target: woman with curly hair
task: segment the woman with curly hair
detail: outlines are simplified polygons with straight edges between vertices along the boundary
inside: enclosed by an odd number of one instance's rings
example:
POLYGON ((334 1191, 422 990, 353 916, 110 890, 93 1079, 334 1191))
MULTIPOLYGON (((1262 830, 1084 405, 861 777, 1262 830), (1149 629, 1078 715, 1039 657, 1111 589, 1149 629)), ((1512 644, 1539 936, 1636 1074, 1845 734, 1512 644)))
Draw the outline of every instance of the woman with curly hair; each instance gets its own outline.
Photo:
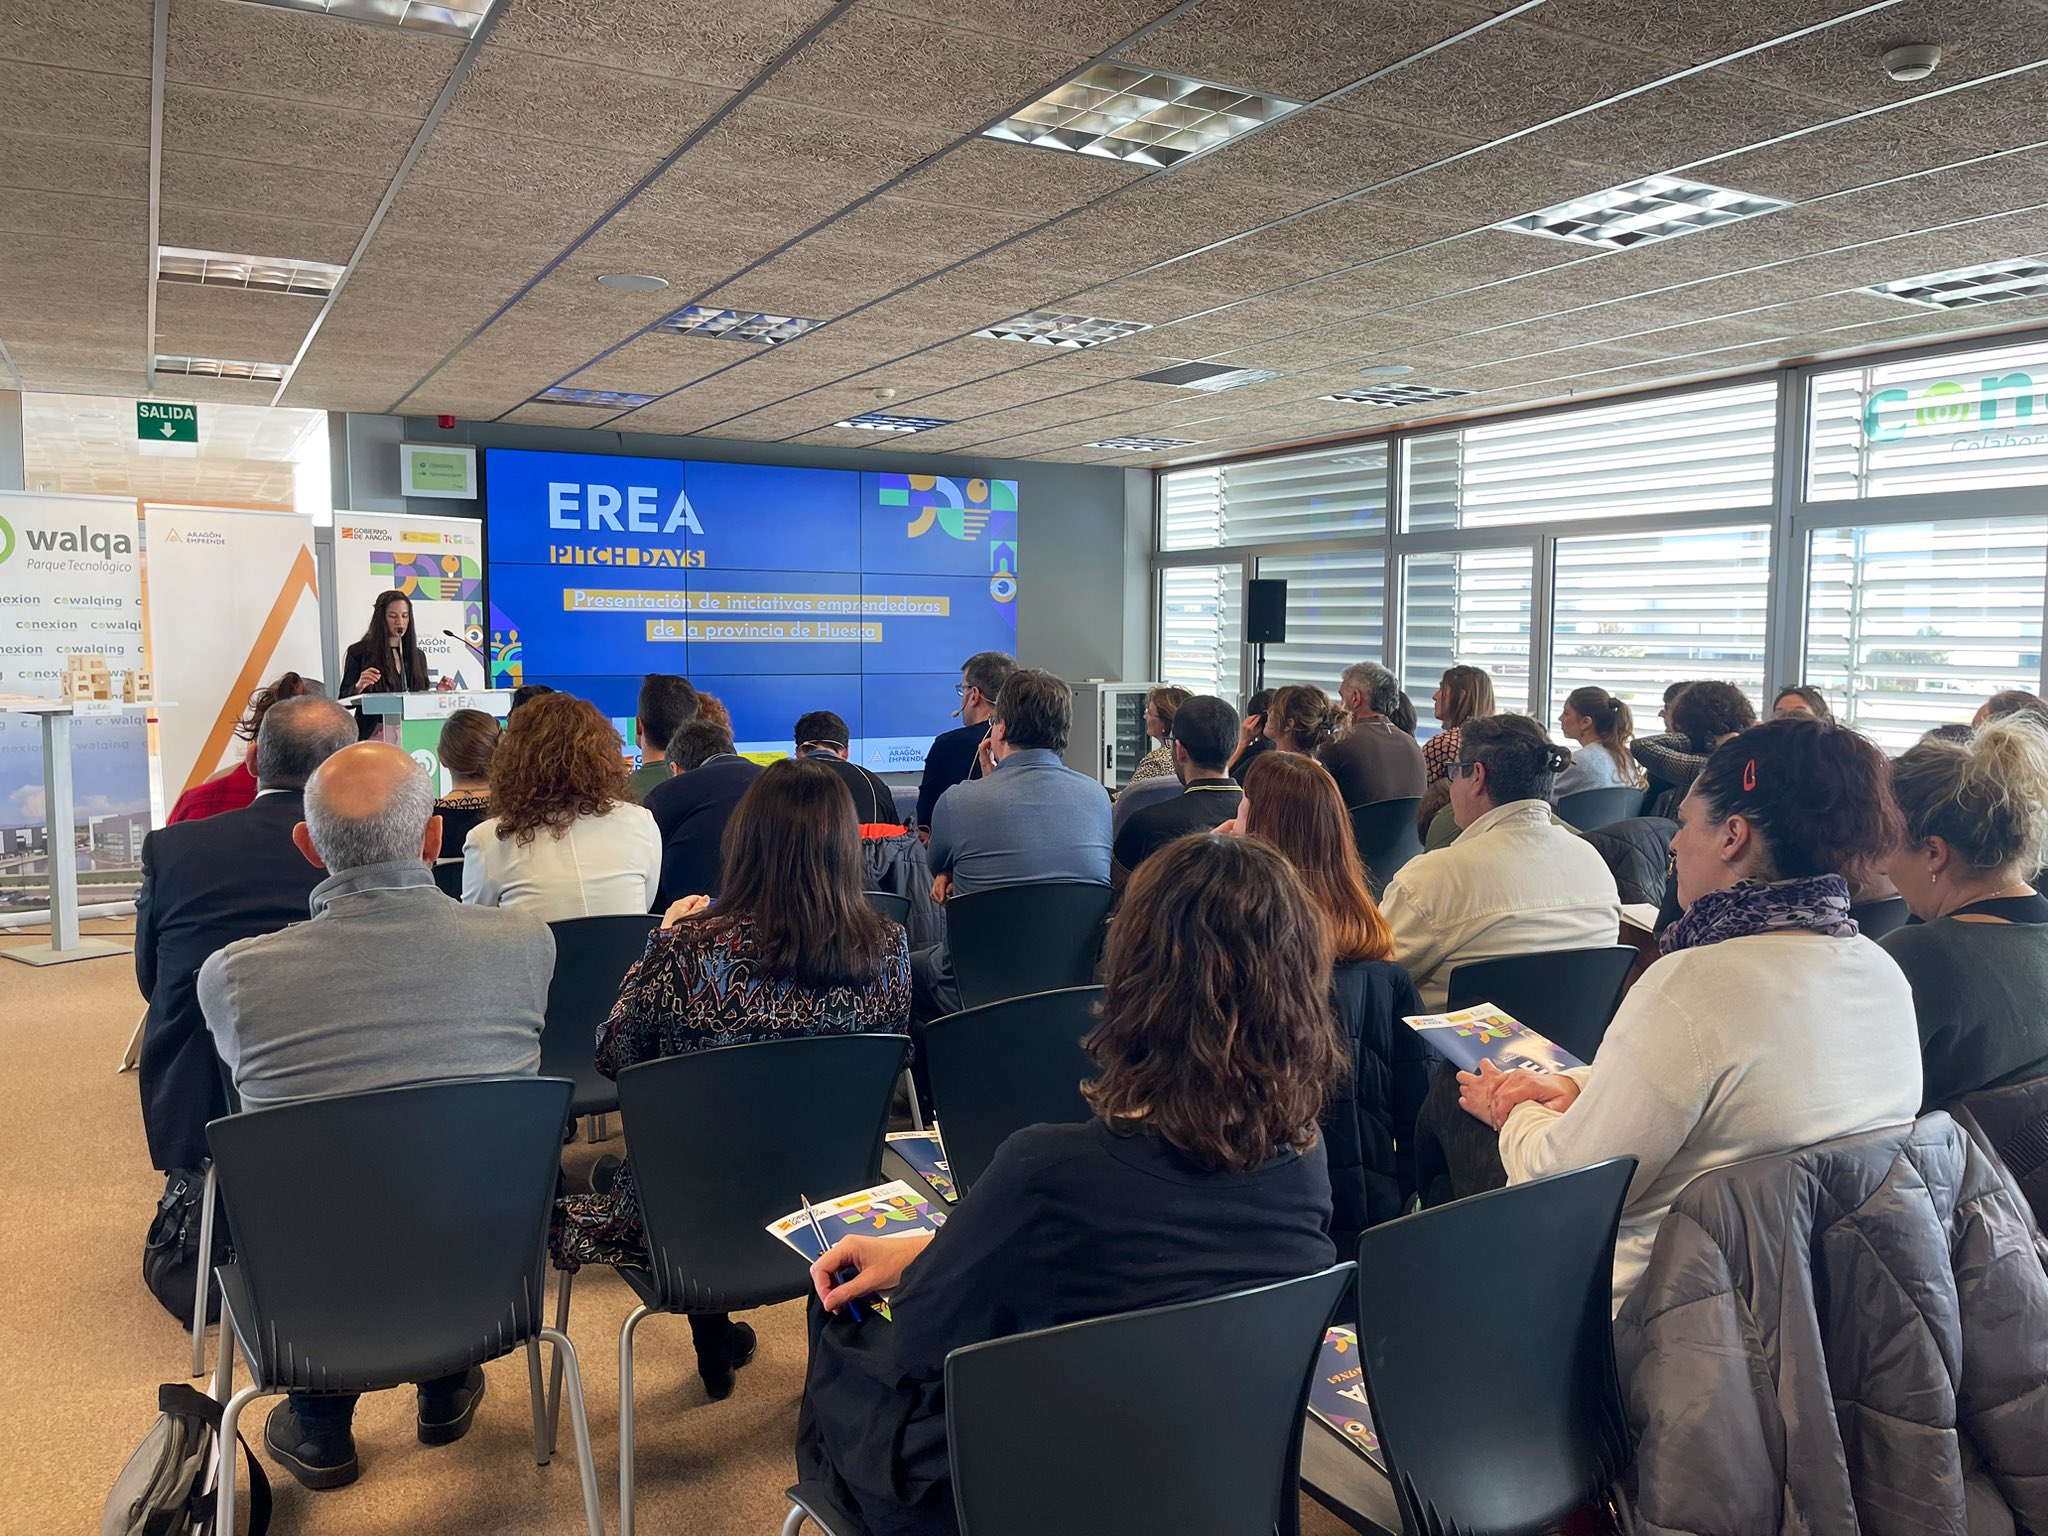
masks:
POLYGON ((590 915, 645 913, 653 907, 659 879, 663 843, 652 816, 632 799, 623 741, 594 704, 564 692, 531 699, 510 721, 490 764, 490 801, 496 816, 473 829, 464 842, 463 900, 474 904, 523 908, 545 922, 590 915))
POLYGON ((165 824, 201 819, 252 805, 259 788, 254 772, 257 736, 263 717, 273 705, 285 699, 307 695, 325 696, 324 686, 318 679, 307 679, 292 670, 252 694, 248 707, 232 734, 247 744, 243 758, 227 769, 185 790, 178 798, 165 824))

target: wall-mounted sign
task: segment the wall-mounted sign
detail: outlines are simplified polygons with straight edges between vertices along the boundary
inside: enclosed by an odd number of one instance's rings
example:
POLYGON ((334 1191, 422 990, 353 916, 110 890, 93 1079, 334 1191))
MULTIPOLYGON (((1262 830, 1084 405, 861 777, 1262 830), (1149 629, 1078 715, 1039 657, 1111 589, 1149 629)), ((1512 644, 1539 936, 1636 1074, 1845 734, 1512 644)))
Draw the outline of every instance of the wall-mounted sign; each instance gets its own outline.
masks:
POLYGON ((461 445, 404 443, 400 445, 402 491, 405 496, 445 499, 476 500, 476 453, 473 447, 461 445))
POLYGON ((137 435, 139 441, 197 443, 197 422, 196 405, 189 403, 138 401, 137 406, 137 435))

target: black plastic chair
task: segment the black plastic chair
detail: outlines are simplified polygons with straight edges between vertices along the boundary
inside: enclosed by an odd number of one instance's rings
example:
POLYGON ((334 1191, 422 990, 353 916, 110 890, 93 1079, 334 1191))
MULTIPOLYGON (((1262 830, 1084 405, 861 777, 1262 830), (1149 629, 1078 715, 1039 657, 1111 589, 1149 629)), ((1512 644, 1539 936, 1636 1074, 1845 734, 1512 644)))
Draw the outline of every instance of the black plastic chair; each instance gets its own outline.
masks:
POLYGON ((1911 915, 1902 897, 1894 897, 1851 905, 1849 916, 1858 923, 1860 933, 1869 939, 1877 940, 1905 926, 1911 915))
POLYGON ((862 893, 870 909, 887 919, 905 927, 908 932, 911 914, 911 903, 909 897, 885 891, 867 890, 862 893))
MULTIPOLYGON (((1299 1527, 1298 1464, 1308 1387, 1327 1322, 1351 1280, 1349 1262, 1315 1274, 1207 1299, 1086 1321, 961 1347, 946 1358, 946 1432, 961 1536, 1042 1536, 1054 1532, 1118 1532, 1122 1536, 1182 1536, 1188 1532, 1257 1532, 1294 1536, 1299 1527)), ((818 1483, 789 1489, 793 1506, 782 1532, 794 1536, 806 1517, 831 1536, 861 1529, 818 1483)))
POLYGON ((1639 951, 1629 945, 1508 956, 1457 965, 1448 978, 1446 1012, 1491 1003, 1590 1064, 1617 1009, 1639 951))
MULTIPOLYGON (((620 1536, 632 1536, 634 1511, 633 1340, 639 1323, 652 1313, 728 1313, 792 1300, 811 1291, 808 1270, 802 1259, 764 1229, 798 1206, 800 1195, 824 1200, 880 1183, 881 1156, 891 1094, 909 1045, 904 1035, 859 1034, 813 1036, 698 1051, 635 1065, 621 1072, 617 1085, 646 1245, 646 1265, 617 1270, 639 1300, 620 1329, 620 1536)), ((572 1276, 560 1275, 556 1329, 567 1332, 572 1276)))
POLYGON ((1425 851, 1415 823, 1421 797, 1410 797, 1347 808, 1355 841, 1373 893, 1377 896, 1408 861, 1425 851))
POLYGON ((1091 984, 1095 979, 1112 895, 1108 885, 1046 882, 1003 887, 952 898, 946 905, 949 956, 964 1010, 1040 992, 1091 984))
POLYGON ((464 859, 457 857, 436 860, 431 867, 436 886, 445 894, 458 901, 462 899, 463 887, 464 859))
POLYGON ((1093 1115, 1078 1089, 1099 1071, 1080 1043, 1096 1024, 1096 1007, 1105 992, 1099 985, 1046 992, 971 1009, 931 1022, 920 1036, 936 1117, 941 1127, 949 1168, 962 1195, 983 1173, 1003 1140, 1025 1125, 1083 1123, 1093 1115))
POLYGON ((214 1530, 235 1531, 235 1438, 241 1411, 257 1396, 296 1390, 348 1392, 381 1390, 459 1372, 526 1347, 537 1462, 549 1461, 538 1345, 545 1338, 569 1376, 576 1448, 589 1536, 602 1536, 603 1527, 577 1357, 568 1337, 544 1324, 546 1240, 571 1085, 559 1079, 520 1076, 447 1081, 309 1101, 217 1119, 208 1126, 220 1197, 234 1239, 235 1261, 217 1269, 224 1315, 213 1396, 224 1403, 214 1530), (247 1355, 253 1383, 230 1395, 236 1345, 247 1355))
POLYGON ((1578 831, 1590 831, 1641 815, 1645 796, 1642 789, 1624 785, 1588 790, 1565 796, 1557 801, 1554 808, 1556 817, 1578 831))
MULTIPOLYGON (((570 1117, 600 1117, 618 1109, 617 1086, 597 1070, 594 1057, 596 1030, 616 1005, 625 974, 644 953, 660 919, 646 914, 592 916, 562 920, 549 924, 555 943, 555 965, 547 999, 539 1071, 544 1075, 565 1077, 575 1085, 570 1117)), ((591 1140, 597 1140, 598 1125, 591 1125, 591 1140)))
MULTIPOLYGON (((1604 1500, 1632 1454, 1616 1364, 1610 1316, 1617 1223, 1637 1162, 1622 1157, 1395 1220, 1364 1232, 1358 1246, 1359 1352, 1365 1387, 1403 1529, 1410 1536, 1455 1530, 1468 1536, 1538 1536, 1591 1500, 1604 1500), (1474 1287, 1475 1277, 1491 1275, 1504 1284, 1474 1287)), ((1310 1485, 1320 1502, 1349 1505, 1341 1489, 1310 1485)), ((1356 1474, 1380 1479, 1363 1458, 1352 1455, 1356 1474)))

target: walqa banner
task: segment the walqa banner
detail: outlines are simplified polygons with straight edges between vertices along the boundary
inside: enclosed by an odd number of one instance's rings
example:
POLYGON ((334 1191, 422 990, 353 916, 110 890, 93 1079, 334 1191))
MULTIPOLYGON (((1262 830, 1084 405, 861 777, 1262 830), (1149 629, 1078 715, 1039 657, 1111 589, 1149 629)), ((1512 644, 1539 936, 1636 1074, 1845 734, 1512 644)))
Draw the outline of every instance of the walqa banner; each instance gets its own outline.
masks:
POLYGON ((334 515, 334 615, 337 664, 368 627, 376 597, 388 590, 402 591, 410 601, 413 629, 433 681, 452 676, 462 691, 482 690, 490 686, 479 651, 485 644, 482 569, 482 523, 475 518, 364 514, 337 510, 334 515))
MULTIPOLYGON (((141 560, 136 504, 132 499, 0 492, 0 695, 58 697, 67 654, 100 653, 114 673, 144 666, 141 560)), ((81 718, 73 724, 74 825, 68 832, 77 847, 83 900, 127 900, 135 887, 141 840, 149 825, 148 729, 139 713, 101 719, 81 718)), ((48 904, 48 843, 41 752, 41 720, 35 716, 0 711, 0 910, 42 908, 48 904)))

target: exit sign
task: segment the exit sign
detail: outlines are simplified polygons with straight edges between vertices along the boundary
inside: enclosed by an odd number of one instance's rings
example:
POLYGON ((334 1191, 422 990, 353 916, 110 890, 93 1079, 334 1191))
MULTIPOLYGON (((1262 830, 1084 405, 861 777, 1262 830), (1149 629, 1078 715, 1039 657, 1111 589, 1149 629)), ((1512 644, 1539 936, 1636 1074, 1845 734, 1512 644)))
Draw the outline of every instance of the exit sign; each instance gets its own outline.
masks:
POLYGON ((197 443, 197 417, 195 404, 141 401, 137 405, 137 434, 140 441, 152 441, 197 443))

